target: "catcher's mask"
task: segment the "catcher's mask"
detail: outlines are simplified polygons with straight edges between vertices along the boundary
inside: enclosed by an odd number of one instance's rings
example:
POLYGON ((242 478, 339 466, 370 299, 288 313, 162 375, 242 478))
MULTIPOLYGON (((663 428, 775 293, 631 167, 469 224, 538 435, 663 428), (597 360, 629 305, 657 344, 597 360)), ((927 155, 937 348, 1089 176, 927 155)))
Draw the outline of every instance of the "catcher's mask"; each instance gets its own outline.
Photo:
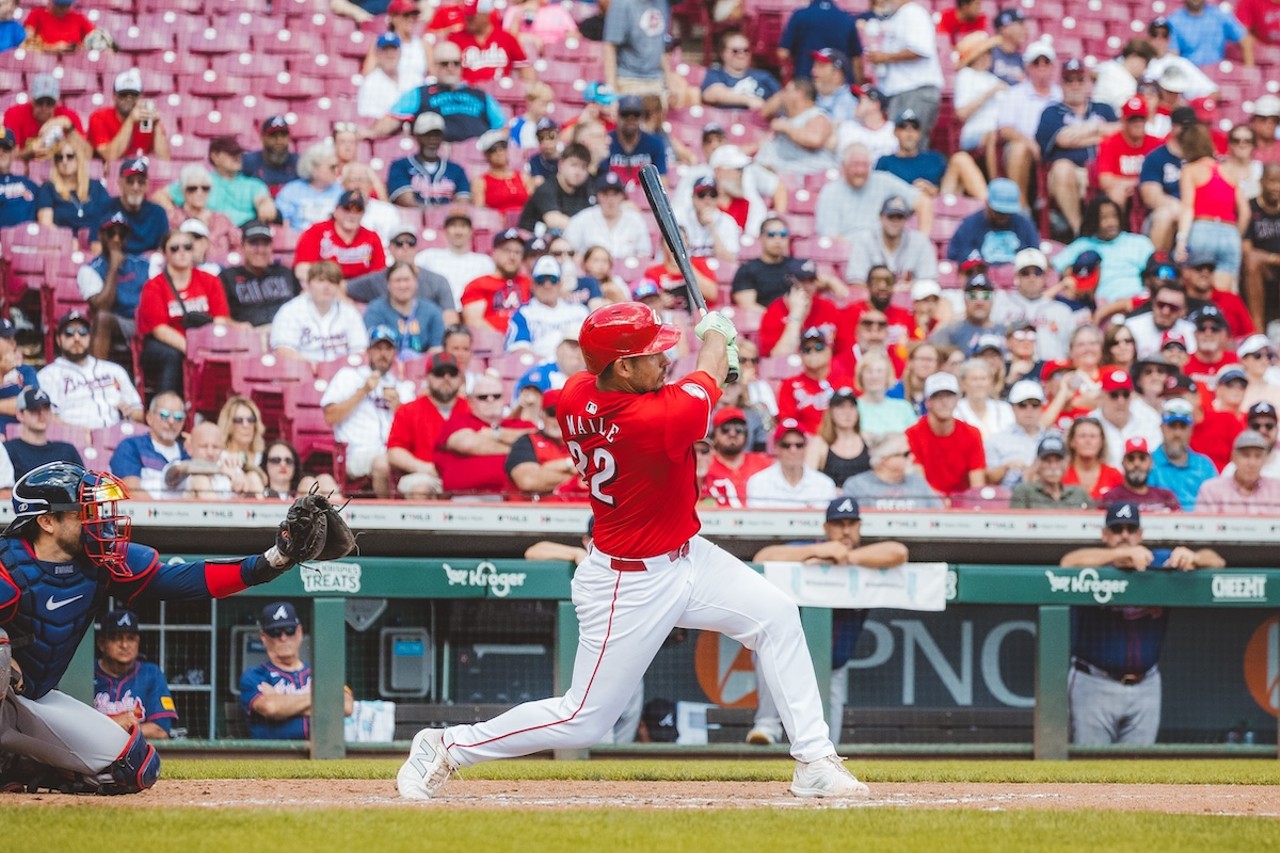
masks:
POLYGON ((81 524, 81 535, 85 556, 119 580, 127 580, 134 574, 125 561, 131 533, 131 519, 120 513, 119 503, 128 498, 127 490, 119 479, 109 473, 89 471, 78 465, 65 462, 53 462, 33 469, 16 483, 11 494, 15 517, 3 534, 7 536, 15 535, 38 517, 53 512, 78 512, 81 524))

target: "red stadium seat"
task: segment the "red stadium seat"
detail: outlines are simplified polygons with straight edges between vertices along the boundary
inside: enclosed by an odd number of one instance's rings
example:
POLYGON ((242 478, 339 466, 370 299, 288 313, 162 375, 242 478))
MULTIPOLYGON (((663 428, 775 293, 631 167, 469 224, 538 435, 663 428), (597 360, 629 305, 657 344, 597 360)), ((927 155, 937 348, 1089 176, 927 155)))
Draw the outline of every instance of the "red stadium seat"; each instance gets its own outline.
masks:
POLYGON ((148 27, 133 26, 121 32, 112 34, 119 52, 134 55, 156 54, 174 47, 174 42, 171 36, 167 32, 148 27))
POLYGON ((232 387, 232 361, 254 357, 261 352, 261 337, 256 331, 229 324, 211 324, 200 328, 186 330, 187 356, 184 362, 184 382, 188 411, 215 418, 232 387))

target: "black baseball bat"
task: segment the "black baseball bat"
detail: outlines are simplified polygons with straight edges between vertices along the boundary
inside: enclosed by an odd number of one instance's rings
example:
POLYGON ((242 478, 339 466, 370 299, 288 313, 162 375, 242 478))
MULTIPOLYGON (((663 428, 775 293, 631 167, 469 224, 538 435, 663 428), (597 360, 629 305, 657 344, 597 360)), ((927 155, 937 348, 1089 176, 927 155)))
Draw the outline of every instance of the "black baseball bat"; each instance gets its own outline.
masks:
MULTIPOLYGON (((647 164, 641 168, 639 174, 641 185, 655 216, 662 235, 678 266, 684 280, 689 300, 697 309, 700 317, 708 314, 708 307, 699 287, 690 261, 687 247, 681 235, 669 197, 663 184, 661 175, 654 164, 647 164)), ((726 378, 727 384, 736 381, 739 374, 731 369, 726 378)))

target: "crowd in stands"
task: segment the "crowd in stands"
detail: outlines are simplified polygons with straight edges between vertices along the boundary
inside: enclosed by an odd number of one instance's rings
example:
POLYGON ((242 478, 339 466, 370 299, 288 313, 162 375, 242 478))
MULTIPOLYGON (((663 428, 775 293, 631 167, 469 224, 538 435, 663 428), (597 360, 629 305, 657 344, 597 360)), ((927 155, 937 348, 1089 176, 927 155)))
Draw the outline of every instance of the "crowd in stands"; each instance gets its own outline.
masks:
MULTIPOLYGON (((559 386, 584 367, 576 333, 590 309, 634 299, 691 333, 687 287, 638 187, 638 170, 651 163, 665 176, 704 299, 731 315, 742 335, 741 367, 698 450, 705 503, 728 507, 824 508, 842 492, 880 510, 953 507, 1080 508, 1128 500, 1145 511, 1280 512, 1280 365, 1270 328, 1280 270, 1280 99, 1263 81, 1280 63, 1280 16, 1266 0, 1220 8, 1191 0, 1160 18, 1137 8, 1078 10, 1067 28, 1059 5, 883 0, 856 12, 826 0, 756 8, 751 1, 670 7, 662 0, 580 3, 382 0, 188 2, 161 17, 119 2, 0 3, 0 77, 9 83, 0 135, 0 253, 9 318, 0 327, 1 488, 39 462, 72 456, 110 467, 140 497, 287 498, 310 486, 378 497, 582 500, 586 491, 554 418, 559 386), (23 335, 44 344, 42 369, 24 364, 23 335), (1133 19, 1123 41, 1091 24, 1133 19), (291 26, 306 50, 281 50, 291 26), (218 50, 201 41, 225 36, 240 47, 218 50)), ((691 368, 697 341, 689 332, 669 354, 673 377, 691 368)))

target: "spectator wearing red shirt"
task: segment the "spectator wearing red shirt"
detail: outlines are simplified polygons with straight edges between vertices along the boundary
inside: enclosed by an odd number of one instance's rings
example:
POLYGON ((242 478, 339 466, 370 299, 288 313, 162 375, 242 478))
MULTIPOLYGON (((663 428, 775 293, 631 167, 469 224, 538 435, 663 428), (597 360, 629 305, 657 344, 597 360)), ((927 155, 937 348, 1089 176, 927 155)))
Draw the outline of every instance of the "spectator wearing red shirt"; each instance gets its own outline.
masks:
POLYGON ((837 340, 837 334, 843 323, 840 310, 830 298, 818 292, 819 276, 816 263, 811 260, 792 265, 792 287, 785 296, 770 303, 762 318, 759 333, 759 345, 761 352, 769 356, 791 355, 799 350, 802 331, 820 328, 827 340, 837 340))
POLYGON ((393 476, 400 475, 396 487, 400 494, 409 499, 427 499, 438 495, 442 487, 440 476, 434 462, 438 436, 444 424, 455 411, 465 410, 469 404, 459 396, 465 381, 456 357, 448 353, 438 352, 430 357, 425 383, 426 393, 399 407, 394 415, 387 441, 387 457, 393 476))
POLYGON ((1236 437, 1245 427, 1245 420, 1241 410, 1248 383, 1247 374, 1239 364, 1229 364, 1221 369, 1216 378, 1213 400, 1204 407, 1202 417, 1193 428, 1190 445, 1192 449, 1209 457, 1220 472, 1231 459, 1232 445, 1236 437))
POLYGON ((884 314, 889 322, 887 342, 891 347, 905 346, 916 324, 912 310, 891 304, 897 283, 896 275, 889 267, 877 264, 867 270, 867 282, 868 296, 867 300, 851 304, 842 311, 842 324, 838 337, 838 344, 842 341, 852 342, 856 336, 859 321, 863 312, 873 308, 884 314))
POLYGON ((217 277, 195 268, 193 235, 173 231, 163 239, 164 265, 160 274, 147 281, 142 289, 136 314, 137 333, 143 340, 142 367, 156 371, 156 393, 167 391, 182 394, 184 361, 187 350, 185 329, 213 323, 223 324, 229 320, 230 312, 224 289, 217 277))
POLYGON ((324 260, 333 261, 340 267, 344 278, 349 279, 384 269, 387 265, 382 241, 375 232, 360 225, 366 206, 365 198, 357 191, 349 190, 340 197, 331 218, 318 222, 303 232, 299 238, 295 252, 295 276, 305 281, 310 264, 324 260))
POLYGON ((768 467, 774 462, 767 454, 747 451, 748 427, 745 413, 737 407, 727 406, 716 410, 712 418, 711 455, 706 480, 708 492, 718 506, 740 508, 745 506, 747 480, 754 474, 768 467))
POLYGON ((909 446, 930 487, 944 496, 958 493, 984 485, 986 460, 982 436, 977 428, 955 419, 954 411, 959 399, 959 383, 953 374, 941 371, 930 376, 925 383, 925 415, 905 431, 909 446))
POLYGON ((948 35, 954 43, 967 34, 975 32, 985 32, 988 28, 988 21, 981 8, 981 0, 957 0, 954 8, 949 8, 942 11, 936 27, 938 33, 948 35))
POLYGON ((36 49, 52 53, 67 53, 79 50, 87 35, 95 30, 94 24, 82 13, 72 10, 75 0, 51 0, 50 6, 31 9, 23 22, 36 49))
POLYGON ((1104 463, 1107 457, 1106 438, 1100 419, 1090 416, 1082 416, 1073 421, 1068 430, 1066 438, 1068 469, 1063 479, 1063 485, 1078 485, 1085 489, 1096 503, 1113 488, 1121 484, 1124 480, 1122 472, 1104 463))
POLYGON ((50 154, 63 137, 71 131, 84 135, 83 123, 77 113, 60 103, 60 83, 52 74, 37 74, 30 83, 27 102, 13 104, 4 113, 3 126, 12 131, 18 156, 25 161, 50 154))
POLYGON ((1148 113, 1147 103, 1141 95, 1135 95, 1123 103, 1121 129, 1116 133, 1106 137, 1099 144, 1096 164, 1099 189, 1120 206, 1126 209, 1137 187, 1142 166, 1147 154, 1162 144, 1162 139, 1147 134, 1145 129, 1148 113))
POLYGON ((834 373, 832 369, 833 351, 826 334, 819 328, 809 328, 804 331, 800 348, 802 373, 782 380, 777 393, 779 422, 793 418, 807 435, 815 435, 836 388, 852 387, 852 380, 847 376, 834 373))
POLYGON ((462 80, 469 85, 481 85, 498 77, 510 77, 515 71, 528 84, 536 79, 535 72, 518 40, 510 33, 495 25, 492 14, 493 8, 492 0, 473 0, 465 8, 466 18, 464 28, 448 37, 460 49, 462 57, 462 80))
POLYGON ((1234 16, 1261 44, 1274 45, 1280 44, 1280 0, 1238 0, 1234 9, 1234 16))
POLYGON ((530 300, 533 281, 522 272, 525 243, 519 229, 510 228, 495 235, 492 257, 495 269, 494 273, 478 277, 467 284, 460 299, 463 323, 474 331, 489 329, 505 334, 511 317, 519 307, 530 300))
POLYGON ((510 490, 504 463, 517 439, 533 431, 531 424, 523 421, 503 421, 503 388, 499 379, 486 375, 477 380, 466 408, 456 407, 439 431, 435 451, 435 462, 445 493, 501 494, 510 490))
POLYGON ((103 107, 93 112, 89 118, 87 138, 100 158, 109 162, 123 157, 152 156, 162 160, 169 160, 171 155, 167 129, 152 100, 141 101, 142 83, 140 71, 134 67, 117 75, 113 87, 113 105, 103 107))

